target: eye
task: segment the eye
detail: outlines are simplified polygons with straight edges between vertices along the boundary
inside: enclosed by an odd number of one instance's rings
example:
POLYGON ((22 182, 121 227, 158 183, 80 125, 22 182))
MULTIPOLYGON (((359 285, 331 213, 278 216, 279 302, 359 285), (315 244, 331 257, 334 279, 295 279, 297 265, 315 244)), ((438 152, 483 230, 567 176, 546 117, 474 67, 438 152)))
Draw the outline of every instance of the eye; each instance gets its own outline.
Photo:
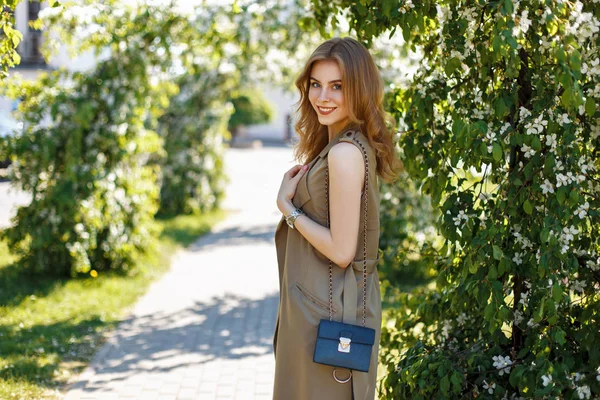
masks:
POLYGON ((341 90, 341 86, 340 84, 336 84, 332 87, 334 87, 334 90, 341 90))
POLYGON ((319 85, 318 83, 313 81, 310 85, 310 86, 315 88, 320 86, 319 85))

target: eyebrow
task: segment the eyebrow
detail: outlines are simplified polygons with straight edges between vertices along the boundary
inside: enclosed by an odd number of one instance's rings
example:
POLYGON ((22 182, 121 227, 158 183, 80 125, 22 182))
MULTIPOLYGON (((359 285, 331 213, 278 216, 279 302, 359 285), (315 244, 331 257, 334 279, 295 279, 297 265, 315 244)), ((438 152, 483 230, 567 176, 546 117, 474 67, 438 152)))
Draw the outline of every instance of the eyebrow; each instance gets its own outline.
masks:
MULTIPOLYGON (((337 79, 335 80, 330 81, 327 83, 341 82, 341 79, 337 79)), ((316 79, 315 78, 311 76, 310 79, 311 79, 319 83, 322 83, 316 79)))

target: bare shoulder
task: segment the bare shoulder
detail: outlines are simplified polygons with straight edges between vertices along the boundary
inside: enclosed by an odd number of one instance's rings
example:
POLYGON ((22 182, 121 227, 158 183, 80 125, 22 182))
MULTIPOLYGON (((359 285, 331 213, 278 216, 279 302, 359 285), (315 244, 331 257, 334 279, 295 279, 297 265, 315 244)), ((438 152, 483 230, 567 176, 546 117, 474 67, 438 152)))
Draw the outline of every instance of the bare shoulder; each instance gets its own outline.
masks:
POLYGON ((329 150, 328 157, 328 162, 331 168, 342 173, 346 173, 364 175, 364 165, 362 151, 354 144, 347 142, 341 142, 336 144, 329 150))
POLYGON ((329 151, 328 156, 328 160, 331 160, 335 162, 352 162, 356 161, 357 164, 361 162, 363 157, 361 150, 354 144, 347 142, 339 142, 333 146, 329 151))

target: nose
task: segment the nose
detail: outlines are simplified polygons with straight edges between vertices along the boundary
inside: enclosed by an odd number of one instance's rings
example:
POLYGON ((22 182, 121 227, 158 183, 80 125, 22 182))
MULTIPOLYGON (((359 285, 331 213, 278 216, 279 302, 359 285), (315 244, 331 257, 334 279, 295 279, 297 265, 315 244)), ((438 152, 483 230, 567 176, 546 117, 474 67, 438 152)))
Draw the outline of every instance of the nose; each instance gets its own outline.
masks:
POLYGON ((322 87, 319 93, 318 100, 321 102, 326 102, 329 100, 328 97, 328 92, 326 88, 324 87, 322 87))

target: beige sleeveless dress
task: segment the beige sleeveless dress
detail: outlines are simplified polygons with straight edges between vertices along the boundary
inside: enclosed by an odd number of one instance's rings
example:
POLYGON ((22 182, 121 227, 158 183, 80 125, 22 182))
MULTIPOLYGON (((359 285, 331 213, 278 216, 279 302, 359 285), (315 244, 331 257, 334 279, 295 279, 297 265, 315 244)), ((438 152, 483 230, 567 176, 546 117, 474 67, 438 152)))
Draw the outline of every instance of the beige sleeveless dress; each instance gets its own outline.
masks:
MULTIPOLYGON (((342 384, 335 381, 332 374, 334 367, 313 362, 313 357, 319 320, 329 318, 329 260, 309 243, 299 232, 288 227, 283 216, 276 229, 275 240, 279 272, 280 300, 273 341, 276 363, 273 399, 278 400, 352 400, 374 399, 377 373, 379 344, 381 327, 381 308, 380 287, 377 270, 379 258, 379 181, 376 171, 376 160, 375 153, 365 136, 355 124, 349 124, 335 136, 309 165, 309 169, 300 180, 292 201, 295 206, 302 209, 308 217, 322 225, 327 227, 325 180, 328 150, 341 141, 352 143, 361 142, 367 153, 369 162, 367 241, 367 295, 366 326, 376 330, 375 343, 373 347, 369 372, 354 371, 350 382, 342 384)), ((362 321, 362 289, 364 209, 364 200, 361 196, 361 215, 357 249, 353 263, 344 269, 333 263, 333 320, 360 325, 362 321)), ((346 379, 349 375, 349 370, 337 369, 338 379, 346 379)))

